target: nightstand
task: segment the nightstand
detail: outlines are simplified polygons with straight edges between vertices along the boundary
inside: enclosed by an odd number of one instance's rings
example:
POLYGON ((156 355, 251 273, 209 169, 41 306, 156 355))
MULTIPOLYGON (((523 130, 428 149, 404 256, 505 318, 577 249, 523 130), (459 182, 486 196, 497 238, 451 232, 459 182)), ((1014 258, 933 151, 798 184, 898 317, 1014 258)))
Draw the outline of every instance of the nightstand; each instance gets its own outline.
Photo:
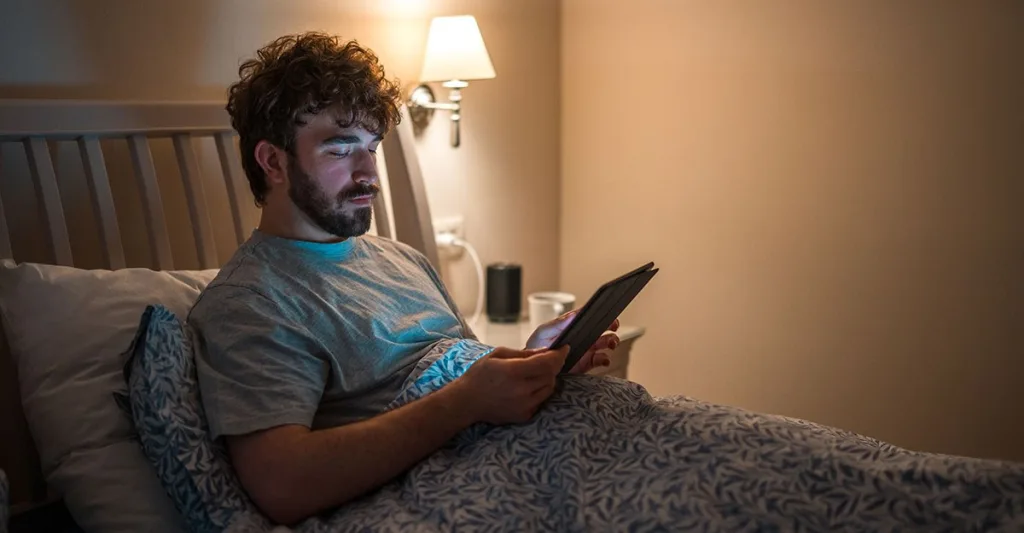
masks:
MULTIPOLYGON (((534 331, 527 320, 522 320, 516 323, 495 323, 487 321, 474 325, 472 329, 482 343, 494 346, 502 346, 521 349, 534 331)), ((631 349, 636 340, 644 334, 645 329, 637 326, 622 324, 617 332, 621 342, 610 354, 611 363, 610 367, 596 368, 589 373, 595 375, 607 375, 627 379, 627 372, 631 349)))

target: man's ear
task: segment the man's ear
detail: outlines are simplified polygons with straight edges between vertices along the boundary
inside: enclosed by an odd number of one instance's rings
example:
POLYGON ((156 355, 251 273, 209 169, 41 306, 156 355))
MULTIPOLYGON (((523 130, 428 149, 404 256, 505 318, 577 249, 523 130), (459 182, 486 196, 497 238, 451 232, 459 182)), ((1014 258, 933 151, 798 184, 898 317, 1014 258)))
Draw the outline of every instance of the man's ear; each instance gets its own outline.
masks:
POLYGON ((265 140, 260 140, 253 151, 257 162, 264 171, 268 185, 271 187, 287 182, 287 176, 286 168, 287 164, 287 154, 280 148, 265 140))

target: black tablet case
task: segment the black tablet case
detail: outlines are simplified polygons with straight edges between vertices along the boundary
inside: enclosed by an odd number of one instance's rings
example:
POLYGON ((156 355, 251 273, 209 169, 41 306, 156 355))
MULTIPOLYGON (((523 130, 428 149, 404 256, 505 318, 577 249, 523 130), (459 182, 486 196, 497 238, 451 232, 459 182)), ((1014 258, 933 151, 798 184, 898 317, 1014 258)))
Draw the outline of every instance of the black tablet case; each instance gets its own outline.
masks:
POLYGON ((605 284, 599 288, 579 312, 573 321, 551 345, 551 349, 557 349, 567 344, 571 346, 571 350, 560 373, 567 373, 583 356, 646 285, 658 271, 651 262, 605 284))

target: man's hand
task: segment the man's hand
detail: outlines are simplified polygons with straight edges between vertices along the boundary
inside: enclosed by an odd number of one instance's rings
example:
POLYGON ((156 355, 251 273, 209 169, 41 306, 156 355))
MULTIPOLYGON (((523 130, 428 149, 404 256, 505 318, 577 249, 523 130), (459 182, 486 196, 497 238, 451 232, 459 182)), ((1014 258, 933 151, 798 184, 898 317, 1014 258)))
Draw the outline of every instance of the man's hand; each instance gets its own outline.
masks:
MULTIPOLYGON (((610 359, 605 350, 612 350, 619 344, 619 338, 615 332, 619 327, 619 321, 617 318, 609 328, 609 332, 605 333, 588 350, 570 371, 570 373, 583 374, 599 366, 606 366, 610 365, 610 359)), ((548 348, 566 328, 570 325, 577 315, 578 310, 573 310, 557 318, 538 327, 527 342, 526 349, 548 348)))
POLYGON ((472 410, 472 419, 498 425, 525 422, 532 418, 543 402, 550 397, 555 388, 557 376, 569 351, 569 346, 556 351, 546 349, 520 350, 499 347, 472 364, 466 373, 450 385, 459 389, 466 406, 472 410))

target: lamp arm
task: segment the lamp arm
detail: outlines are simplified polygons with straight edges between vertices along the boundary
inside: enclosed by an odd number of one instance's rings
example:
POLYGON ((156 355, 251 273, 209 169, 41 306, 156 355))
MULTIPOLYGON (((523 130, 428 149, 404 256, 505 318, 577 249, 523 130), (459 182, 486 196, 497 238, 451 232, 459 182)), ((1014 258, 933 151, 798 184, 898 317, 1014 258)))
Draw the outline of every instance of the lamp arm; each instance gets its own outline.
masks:
POLYGON ((429 109, 440 110, 454 111, 453 112, 459 111, 461 106, 457 103, 435 102, 419 102, 411 104, 429 109))

